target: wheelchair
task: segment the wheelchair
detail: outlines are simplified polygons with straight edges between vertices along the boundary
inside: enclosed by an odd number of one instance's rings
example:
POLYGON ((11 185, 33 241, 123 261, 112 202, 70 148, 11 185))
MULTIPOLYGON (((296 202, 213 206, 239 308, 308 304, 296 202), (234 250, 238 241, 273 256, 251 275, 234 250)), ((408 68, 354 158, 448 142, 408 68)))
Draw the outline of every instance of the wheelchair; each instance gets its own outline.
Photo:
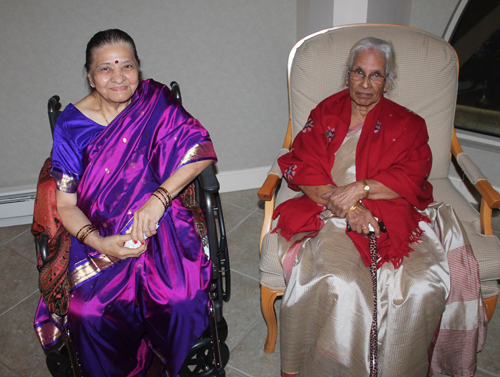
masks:
MULTIPOLYGON (((231 292, 229 256, 223 215, 219 193, 219 183, 215 175, 213 166, 209 166, 195 178, 195 195, 206 220, 209 252, 212 263, 212 275, 210 287, 209 326, 189 352, 179 372, 179 377, 220 377, 225 376, 224 368, 227 364, 230 354, 229 349, 225 342, 228 332, 227 324, 222 314, 223 302, 229 302, 231 292)), ((46 363, 50 373, 54 376, 68 377, 80 375, 70 329, 66 327, 64 331, 64 344, 60 349, 48 351, 46 358, 46 363)), ((52 136, 57 119, 61 112, 60 98, 56 95, 50 98, 48 102, 48 113, 52 136)), ((42 233, 35 237, 36 252, 44 264, 48 261, 48 234, 42 233)), ((161 352, 152 348, 157 357, 157 368, 158 374, 166 362, 161 352)), ((182 102, 180 88, 177 82, 173 81, 170 85, 172 91, 181 104, 182 102)))

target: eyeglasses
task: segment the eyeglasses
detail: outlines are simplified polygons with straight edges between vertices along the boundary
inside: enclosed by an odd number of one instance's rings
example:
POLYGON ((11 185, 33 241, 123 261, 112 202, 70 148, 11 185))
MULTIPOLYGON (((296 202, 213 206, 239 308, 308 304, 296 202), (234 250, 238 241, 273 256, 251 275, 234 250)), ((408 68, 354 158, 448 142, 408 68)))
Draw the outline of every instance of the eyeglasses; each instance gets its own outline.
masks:
MULTIPOLYGON (((357 69, 353 71, 349 70, 348 72, 350 78, 356 81, 360 81, 364 80, 367 75, 366 75, 364 71, 360 69, 357 69)), ((387 76, 382 76, 379 72, 375 72, 369 75, 368 76, 369 80, 374 84, 380 85, 383 84, 386 79, 387 76)))

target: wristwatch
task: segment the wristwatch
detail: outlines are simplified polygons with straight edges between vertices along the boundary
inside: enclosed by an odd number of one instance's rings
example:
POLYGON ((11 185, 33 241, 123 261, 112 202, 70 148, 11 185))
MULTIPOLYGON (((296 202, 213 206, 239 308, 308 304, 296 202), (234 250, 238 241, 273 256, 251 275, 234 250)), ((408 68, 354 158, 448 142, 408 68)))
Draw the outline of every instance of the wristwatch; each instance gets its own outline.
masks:
POLYGON ((370 187, 365 180, 360 181, 362 182, 364 186, 363 189, 365 193, 363 199, 366 199, 368 197, 370 189, 370 187))

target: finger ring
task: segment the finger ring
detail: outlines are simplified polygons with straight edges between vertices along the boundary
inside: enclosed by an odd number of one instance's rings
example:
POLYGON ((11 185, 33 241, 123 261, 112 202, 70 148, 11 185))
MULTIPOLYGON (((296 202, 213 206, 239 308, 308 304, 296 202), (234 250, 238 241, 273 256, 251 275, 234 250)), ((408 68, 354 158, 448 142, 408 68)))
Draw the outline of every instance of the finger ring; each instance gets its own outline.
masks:
POLYGON ((367 228, 368 227, 362 226, 362 230, 366 230, 367 228))

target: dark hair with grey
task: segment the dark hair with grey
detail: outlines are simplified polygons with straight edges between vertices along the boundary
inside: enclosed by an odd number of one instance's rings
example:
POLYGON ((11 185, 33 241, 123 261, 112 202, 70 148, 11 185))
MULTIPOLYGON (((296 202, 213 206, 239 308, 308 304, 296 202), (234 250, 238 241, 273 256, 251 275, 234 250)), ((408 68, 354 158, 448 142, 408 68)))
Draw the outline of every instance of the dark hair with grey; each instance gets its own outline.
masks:
POLYGON ((87 73, 91 73, 91 68, 93 61, 93 55, 98 49, 107 45, 111 45, 115 44, 122 43, 128 44, 136 60, 138 65, 140 64, 135 44, 132 38, 125 32, 121 30, 117 29, 108 29, 97 33, 91 38, 87 45, 86 52, 86 59, 84 67, 87 73))
POLYGON ((394 49, 391 43, 374 37, 366 37, 357 42, 352 48, 348 57, 345 72, 346 77, 348 77, 348 71, 352 68, 356 55, 360 52, 368 50, 374 50, 380 52, 386 59, 386 66, 385 70, 386 76, 386 85, 388 89, 392 88, 397 75, 397 65, 396 65, 394 49))

